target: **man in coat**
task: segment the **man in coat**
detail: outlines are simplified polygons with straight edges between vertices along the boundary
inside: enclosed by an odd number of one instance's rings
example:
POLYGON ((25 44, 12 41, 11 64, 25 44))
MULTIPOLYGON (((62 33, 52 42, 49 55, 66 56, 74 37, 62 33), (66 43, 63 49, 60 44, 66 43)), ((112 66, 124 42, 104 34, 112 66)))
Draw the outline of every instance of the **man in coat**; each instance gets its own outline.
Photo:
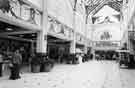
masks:
POLYGON ((11 70, 11 74, 10 79, 14 80, 20 78, 20 74, 19 76, 20 70, 20 66, 22 62, 22 57, 19 51, 20 50, 16 50, 13 55, 11 62, 13 66, 12 66, 11 70))

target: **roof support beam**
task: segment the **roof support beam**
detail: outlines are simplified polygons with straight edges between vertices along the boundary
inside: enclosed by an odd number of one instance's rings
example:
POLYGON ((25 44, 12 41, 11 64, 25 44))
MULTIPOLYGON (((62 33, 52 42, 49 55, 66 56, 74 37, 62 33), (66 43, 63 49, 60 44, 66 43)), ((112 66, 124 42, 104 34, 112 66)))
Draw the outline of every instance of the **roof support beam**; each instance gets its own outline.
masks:
POLYGON ((37 25, 32 24, 21 20, 17 19, 7 16, 1 12, 0 13, 0 21, 2 21, 8 23, 8 24, 18 26, 28 30, 36 31, 40 31, 41 29, 41 27, 37 25))
POLYGON ((2 36, 9 35, 14 35, 23 34, 27 34, 36 33, 38 31, 19 31, 17 32, 12 32, 4 33, 0 33, 0 35, 4 35, 2 36))
POLYGON ((96 13, 106 4, 110 1, 108 0, 109 1, 103 0, 103 1, 90 13, 94 15, 96 13))
POLYGON ((112 8, 118 11, 120 11, 122 2, 121 1, 111 0, 96 0, 98 1, 93 0, 91 1, 95 2, 95 4, 91 2, 90 4, 90 1, 92 0, 89 1, 88 10, 87 8, 88 14, 86 15, 92 14, 93 15, 99 11, 104 5, 108 5, 112 8), (92 4, 92 5, 91 6, 91 4, 92 4))
POLYGON ((0 34, 0 38, 4 38, 16 40, 20 41, 31 42, 35 42, 35 40, 27 39, 22 38, 13 36, 1 36, 0 34))

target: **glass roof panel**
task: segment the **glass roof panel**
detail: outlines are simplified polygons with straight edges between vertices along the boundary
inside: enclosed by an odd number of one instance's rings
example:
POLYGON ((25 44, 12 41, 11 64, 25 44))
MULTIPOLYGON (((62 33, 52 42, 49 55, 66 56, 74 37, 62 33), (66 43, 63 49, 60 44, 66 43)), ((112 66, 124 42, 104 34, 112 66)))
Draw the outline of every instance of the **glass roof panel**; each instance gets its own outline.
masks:
POLYGON ((95 14, 105 5, 107 5, 119 12, 120 12, 121 7, 123 2, 123 0, 85 0, 86 2, 87 7, 86 5, 87 9, 86 7, 87 11, 87 13, 90 14, 94 15, 95 14))

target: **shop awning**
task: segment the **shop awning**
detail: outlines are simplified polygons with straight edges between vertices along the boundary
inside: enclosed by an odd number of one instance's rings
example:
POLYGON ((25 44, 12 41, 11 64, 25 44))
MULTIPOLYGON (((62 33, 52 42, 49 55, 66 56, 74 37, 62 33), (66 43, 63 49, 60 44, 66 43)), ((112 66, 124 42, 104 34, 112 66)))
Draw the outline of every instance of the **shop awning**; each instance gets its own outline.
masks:
POLYGON ((81 49, 77 48, 76 51, 76 53, 83 53, 83 51, 81 49))

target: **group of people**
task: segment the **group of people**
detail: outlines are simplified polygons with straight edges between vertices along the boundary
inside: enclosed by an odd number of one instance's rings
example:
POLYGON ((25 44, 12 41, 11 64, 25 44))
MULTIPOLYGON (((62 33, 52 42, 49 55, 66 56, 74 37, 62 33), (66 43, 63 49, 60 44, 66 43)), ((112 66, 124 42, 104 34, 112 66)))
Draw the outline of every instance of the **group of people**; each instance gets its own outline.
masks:
POLYGON ((12 79, 13 80, 21 78, 19 72, 20 74, 20 68, 22 61, 22 55, 20 53, 19 49, 17 49, 13 52, 9 54, 11 55, 5 55, 1 50, 0 53, 0 78, 2 76, 3 70, 3 66, 4 64, 8 64, 11 72, 9 79, 12 79), (9 61, 7 63, 5 60, 5 59, 9 61))
POLYGON ((96 60, 117 60, 118 57, 117 54, 109 55, 104 55, 96 54, 95 57, 96 60))

